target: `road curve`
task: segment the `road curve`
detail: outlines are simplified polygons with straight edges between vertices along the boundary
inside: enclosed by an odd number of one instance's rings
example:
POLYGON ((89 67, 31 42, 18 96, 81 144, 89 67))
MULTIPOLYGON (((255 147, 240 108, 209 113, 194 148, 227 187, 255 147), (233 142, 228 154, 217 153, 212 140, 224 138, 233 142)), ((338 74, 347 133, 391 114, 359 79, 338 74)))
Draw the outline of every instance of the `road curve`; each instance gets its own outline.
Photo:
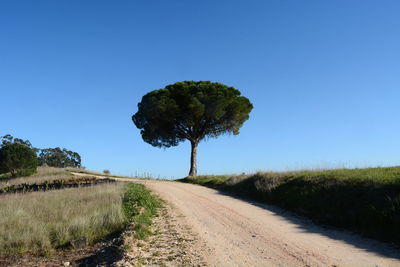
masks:
MULTIPOLYGON (((168 181, 142 180, 141 182, 157 193, 181 213, 185 217, 179 216, 174 220, 182 220, 197 234, 199 239, 205 243, 208 248, 201 252, 209 265, 214 266, 400 266, 400 251, 390 247, 389 245, 368 239, 346 232, 322 228, 305 219, 290 214, 275 207, 252 203, 221 194, 217 191, 201 186, 168 181)), ((132 181, 137 179, 117 179, 132 181)))

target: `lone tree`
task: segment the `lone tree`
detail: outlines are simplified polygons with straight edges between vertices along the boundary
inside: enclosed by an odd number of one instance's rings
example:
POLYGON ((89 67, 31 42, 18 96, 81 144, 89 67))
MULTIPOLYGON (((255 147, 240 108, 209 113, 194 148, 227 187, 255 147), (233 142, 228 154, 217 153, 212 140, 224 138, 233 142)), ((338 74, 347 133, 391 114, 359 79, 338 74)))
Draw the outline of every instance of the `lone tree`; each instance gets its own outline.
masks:
POLYGON ((197 171, 196 160, 198 143, 204 138, 217 137, 222 134, 231 133, 235 135, 239 134, 239 129, 248 118, 253 107, 250 101, 246 97, 242 96, 239 90, 222 84, 208 81, 184 81, 169 85, 162 89, 152 91, 143 96, 142 100, 138 105, 138 110, 136 114, 131 117, 136 127, 140 129, 143 140, 153 146, 160 147, 166 147, 177 146, 181 141, 189 140, 191 144, 191 156, 189 176, 197 176, 197 171))

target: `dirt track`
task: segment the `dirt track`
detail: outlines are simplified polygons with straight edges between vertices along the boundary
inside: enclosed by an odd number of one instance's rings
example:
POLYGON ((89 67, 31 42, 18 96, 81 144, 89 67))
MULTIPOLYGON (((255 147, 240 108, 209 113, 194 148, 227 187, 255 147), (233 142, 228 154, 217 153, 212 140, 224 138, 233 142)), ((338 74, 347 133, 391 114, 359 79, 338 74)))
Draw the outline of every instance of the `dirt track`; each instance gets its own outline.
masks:
POLYGON ((200 252, 210 266, 369 266, 400 266, 400 251, 394 249, 385 244, 356 236, 345 232, 321 228, 304 219, 289 214, 275 207, 251 203, 221 194, 215 190, 195 185, 163 181, 147 181, 143 182, 167 201, 185 217, 180 216, 174 219, 181 220, 192 228, 193 232, 197 233, 199 241, 204 243, 208 246, 200 252))
POLYGON ((184 219, 207 245, 211 250, 202 252, 209 264, 215 266, 335 266, 400 266, 400 252, 392 250, 383 244, 338 231, 322 229, 303 219, 297 218, 275 208, 266 206, 259 206, 221 194, 214 190, 199 186, 174 182, 150 181, 145 183, 163 198, 171 203, 185 215, 184 219))

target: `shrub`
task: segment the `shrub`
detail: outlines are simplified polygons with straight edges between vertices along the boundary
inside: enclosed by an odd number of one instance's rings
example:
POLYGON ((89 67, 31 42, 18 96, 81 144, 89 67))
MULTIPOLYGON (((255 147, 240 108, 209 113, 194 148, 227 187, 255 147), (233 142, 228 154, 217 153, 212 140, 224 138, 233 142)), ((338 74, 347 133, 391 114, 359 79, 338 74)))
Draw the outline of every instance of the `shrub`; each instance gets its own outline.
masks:
POLYGON ((103 170, 103 173, 107 175, 111 174, 110 173, 110 171, 106 169, 107 170, 103 170))

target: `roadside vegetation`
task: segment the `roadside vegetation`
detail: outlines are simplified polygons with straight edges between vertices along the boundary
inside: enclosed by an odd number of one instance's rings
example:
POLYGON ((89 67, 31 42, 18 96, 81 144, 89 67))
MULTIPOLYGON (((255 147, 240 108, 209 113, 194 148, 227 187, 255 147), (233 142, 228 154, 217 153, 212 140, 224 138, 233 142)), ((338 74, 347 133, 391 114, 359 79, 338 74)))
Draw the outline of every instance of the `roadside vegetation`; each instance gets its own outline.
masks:
POLYGON ((158 211, 161 206, 161 200, 153 195, 151 192, 142 185, 138 184, 130 183, 126 188, 123 198, 122 205, 122 209, 124 213, 125 217, 128 222, 133 222, 133 231, 135 239, 144 239, 151 234, 150 227, 152 223, 152 218, 158 215, 158 211))
MULTIPOLYGON (((130 183, 115 182, 87 187, 82 187, 40 192, 9 194, 0 196, 0 255, 4 256, 25 253, 36 255, 47 255, 58 249, 80 248, 96 243, 122 231, 128 226, 132 226, 135 238, 146 238, 150 232, 149 228, 160 204, 159 200, 154 196, 142 185, 130 183)), ((0 183, 12 183, 18 187, 18 182, 24 182, 38 183, 51 180, 53 178, 58 181, 71 179, 72 175, 64 169, 41 167, 34 176, 11 179, 0 183)))
POLYGON ((366 236, 382 240, 398 243, 400 239, 400 167, 387 167, 383 168, 347 169, 288 172, 260 172, 251 175, 199 176, 194 179, 185 178, 180 181, 207 186, 242 197, 266 203, 273 204, 306 216, 318 222, 328 225, 352 230, 366 236))

